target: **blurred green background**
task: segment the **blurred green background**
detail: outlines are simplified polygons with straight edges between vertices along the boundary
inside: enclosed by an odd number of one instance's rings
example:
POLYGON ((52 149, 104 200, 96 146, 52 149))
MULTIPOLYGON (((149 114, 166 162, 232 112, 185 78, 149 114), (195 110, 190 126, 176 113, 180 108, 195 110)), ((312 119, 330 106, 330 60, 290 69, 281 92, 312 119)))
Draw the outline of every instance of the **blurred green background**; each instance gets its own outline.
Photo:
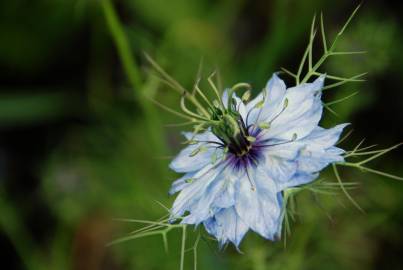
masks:
MULTIPOLYGON (((219 68, 225 86, 230 86, 239 81, 249 82, 259 91, 272 73, 284 67, 295 71, 307 43, 310 23, 315 12, 323 11, 329 38, 333 36, 359 2, 353 1, 286 0, 268 1, 224 0, 117 0, 15 0, 0 2, 0 231, 1 269, 118 269, 179 269, 180 232, 169 233, 169 252, 165 253, 160 236, 131 241, 111 247, 104 247, 106 243, 136 228, 134 224, 116 223, 113 218, 137 218, 155 220, 166 213, 156 200, 170 207, 174 198, 167 195, 170 184, 177 176, 167 168, 169 160, 181 147, 180 128, 167 128, 166 124, 182 121, 157 108, 146 97, 152 97, 171 107, 178 107, 178 95, 164 87, 150 71, 142 52, 148 53, 187 88, 193 85, 200 61, 204 59, 203 77, 219 68)), ((297 200, 299 215, 285 249, 282 242, 272 243, 249 232, 241 246, 242 255, 230 246, 224 251, 219 251, 215 242, 205 239, 200 242, 198 256, 198 269, 403 269, 403 263, 403 183, 342 168, 342 177, 348 181, 358 181, 362 185, 351 193, 367 213, 360 213, 341 193, 336 196, 314 196, 307 192, 299 194, 297 200)), ((375 144, 384 147, 401 142, 403 137, 403 54, 402 1, 365 1, 338 46, 345 50, 367 50, 367 55, 338 57, 328 62, 322 70, 345 77, 368 71, 365 83, 354 83, 326 92, 324 100, 333 100, 358 90, 360 94, 332 108, 340 115, 336 117, 328 113, 322 123, 326 127, 342 122, 352 122, 354 131, 343 147, 349 150, 365 137, 367 145, 375 144)), ((403 176, 403 152, 399 149, 370 165, 403 176)), ((192 254, 187 253, 185 269, 193 269, 192 254)), ((332 181, 332 175, 328 169, 322 176, 332 181)), ((192 228, 187 246, 192 247, 192 228)))

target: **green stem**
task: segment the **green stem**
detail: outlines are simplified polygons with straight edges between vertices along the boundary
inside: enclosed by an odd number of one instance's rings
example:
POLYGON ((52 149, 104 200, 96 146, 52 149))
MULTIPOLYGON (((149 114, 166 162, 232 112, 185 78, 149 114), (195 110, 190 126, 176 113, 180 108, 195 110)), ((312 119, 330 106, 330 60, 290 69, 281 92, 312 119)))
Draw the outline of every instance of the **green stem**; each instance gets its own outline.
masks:
POLYGON ((364 212, 364 211, 354 199, 353 199, 344 186, 343 182, 342 182, 341 178, 337 169, 337 166, 334 164, 332 164, 333 170, 336 178, 339 184, 341 189, 346 196, 352 203, 356 208, 362 212, 364 212))
POLYGON ((324 53, 321 57, 313 67, 304 78, 301 82, 301 84, 304 83, 306 83, 309 79, 323 63, 327 58, 330 54, 329 55, 330 49, 328 52, 324 53))
MULTIPOLYGON (((121 60, 126 73, 131 83, 133 88, 138 90, 142 88, 142 83, 140 73, 133 59, 134 59, 130 49, 129 42, 121 24, 119 20, 113 5, 110 0, 102 0, 102 5, 105 17, 111 34, 113 38, 121 60)), ((139 98, 139 93, 135 92, 135 97, 139 98)))
POLYGON ((107 25, 116 47, 120 59, 121 59, 124 70, 133 89, 133 95, 135 99, 140 106, 144 114, 147 127, 147 132, 149 135, 152 142, 152 150, 155 152, 164 152, 166 148, 162 134, 163 134, 157 112, 151 103, 145 102, 144 97, 146 96, 141 91, 144 87, 139 70, 135 62, 130 48, 129 41, 112 3, 110 0, 102 0, 101 3, 107 25))
POLYGON ((368 172, 379 175, 389 178, 401 181, 403 181, 403 177, 401 177, 387 173, 377 170, 371 168, 365 167, 356 163, 344 162, 342 163, 337 163, 337 165, 345 166, 349 167, 353 167, 361 170, 364 172, 368 172))
POLYGON ((184 270, 184 259, 185 253, 186 237, 186 225, 183 225, 182 237, 181 252, 180 266, 180 270, 184 270))

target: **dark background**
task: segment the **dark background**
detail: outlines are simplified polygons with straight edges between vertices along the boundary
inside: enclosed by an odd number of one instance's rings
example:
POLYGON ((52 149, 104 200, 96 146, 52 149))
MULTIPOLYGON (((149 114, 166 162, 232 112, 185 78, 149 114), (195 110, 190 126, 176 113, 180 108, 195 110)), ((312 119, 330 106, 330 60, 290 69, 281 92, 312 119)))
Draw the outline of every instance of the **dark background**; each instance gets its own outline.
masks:
MULTIPOLYGON (((329 41, 360 2, 350 1, 260 1, 230 0, 211 1, 161 0, 114 0, 112 8, 100 0, 16 0, 0 2, 0 251, 1 269, 179 269, 179 234, 174 231, 170 236, 170 252, 165 254, 160 237, 154 237, 132 241, 105 249, 105 243, 133 229, 133 224, 122 224, 112 221, 113 216, 156 220, 165 212, 154 200, 170 206, 174 199, 166 194, 170 184, 176 176, 166 168, 170 158, 180 147, 180 128, 167 128, 164 124, 182 121, 155 107, 146 97, 152 97, 173 108, 178 108, 178 95, 162 86, 150 72, 142 52, 150 53, 166 70, 187 87, 191 87, 196 76, 200 59, 204 59, 204 78, 218 67, 226 87, 240 81, 250 82, 256 91, 262 88, 272 73, 283 67, 296 71, 306 45, 312 16, 323 11, 329 41), (123 31, 111 21, 110 10, 117 12, 123 31)), ((350 169, 342 169, 343 180, 360 182, 360 187, 351 193, 365 211, 361 213, 340 193, 335 196, 319 196, 319 200, 312 198, 311 194, 301 194, 297 201, 300 214, 284 249, 282 242, 272 243, 249 233, 241 247, 242 255, 229 246, 224 252, 219 252, 216 243, 207 240, 200 243, 198 267, 204 269, 402 269, 403 183, 350 169)), ((327 112, 322 125, 331 126, 337 123, 350 122, 354 132, 342 146, 350 150, 364 137, 366 145, 376 144, 384 148, 403 141, 403 102, 402 5, 400 1, 365 1, 339 43, 341 50, 366 50, 367 55, 334 57, 322 67, 322 71, 346 77, 368 71, 365 82, 353 83, 331 90, 323 96, 328 102, 358 90, 360 94, 332 108, 338 113, 338 118, 327 112)), ((370 166, 402 176, 403 151, 399 149, 374 162, 370 166)), ((321 56, 320 42, 316 43, 315 55, 321 56)), ((185 269, 192 269, 190 252, 185 269)), ((324 177, 333 180, 331 173, 325 172, 324 177)))

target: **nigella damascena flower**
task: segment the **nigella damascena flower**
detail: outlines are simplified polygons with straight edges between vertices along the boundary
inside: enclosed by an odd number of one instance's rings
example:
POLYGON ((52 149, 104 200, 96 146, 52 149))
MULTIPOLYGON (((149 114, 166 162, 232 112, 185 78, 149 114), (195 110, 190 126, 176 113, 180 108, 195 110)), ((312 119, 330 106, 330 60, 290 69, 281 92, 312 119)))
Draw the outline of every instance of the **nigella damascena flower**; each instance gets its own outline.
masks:
POLYGON ((248 230, 255 231, 266 239, 275 240, 280 237, 282 224, 283 191, 289 188, 309 183, 318 177, 318 173, 329 164, 343 161, 343 150, 334 146, 346 124, 339 125, 330 129, 325 129, 318 126, 322 113, 321 91, 324 83, 324 76, 320 76, 313 83, 305 83, 287 89, 285 84, 275 73, 261 94, 246 104, 230 90, 225 91, 221 101, 221 106, 216 105, 211 112, 211 119, 215 121, 207 130, 201 133, 183 133, 190 143, 170 164, 171 169, 184 175, 173 183, 170 193, 180 192, 175 201, 170 215, 174 219, 180 218, 182 223, 199 225, 203 223, 207 232, 216 237, 222 245, 231 241, 237 248, 248 230))

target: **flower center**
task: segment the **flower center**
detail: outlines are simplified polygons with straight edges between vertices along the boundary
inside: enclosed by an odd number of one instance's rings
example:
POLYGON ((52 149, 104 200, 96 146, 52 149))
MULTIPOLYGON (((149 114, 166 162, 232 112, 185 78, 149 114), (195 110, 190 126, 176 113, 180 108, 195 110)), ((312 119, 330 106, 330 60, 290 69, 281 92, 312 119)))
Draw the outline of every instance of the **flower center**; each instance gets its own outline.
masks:
POLYGON ((219 138, 222 143, 223 147, 227 153, 227 160, 235 167, 241 169, 251 165, 257 165, 259 159, 261 150, 258 146, 258 141, 255 135, 259 133, 259 128, 254 126, 248 126, 248 123, 245 123, 238 109, 237 102, 234 98, 229 100, 228 105, 224 110, 218 106, 213 109, 211 115, 211 119, 215 121, 216 124, 211 127, 211 131, 219 138))
POLYGON ((244 143, 240 145, 239 144, 229 145, 228 148, 229 148, 228 159, 229 161, 235 169, 240 170, 244 170, 251 166, 257 166, 262 155, 262 148, 260 148, 258 140, 252 142, 247 139, 247 137, 241 137, 238 139, 244 143))
POLYGON ((247 130, 245 130, 245 134, 239 133, 233 138, 231 138, 230 142, 228 145, 228 152, 238 157, 242 157, 248 154, 249 152, 252 148, 252 142, 247 138, 250 138, 249 134, 247 130))

